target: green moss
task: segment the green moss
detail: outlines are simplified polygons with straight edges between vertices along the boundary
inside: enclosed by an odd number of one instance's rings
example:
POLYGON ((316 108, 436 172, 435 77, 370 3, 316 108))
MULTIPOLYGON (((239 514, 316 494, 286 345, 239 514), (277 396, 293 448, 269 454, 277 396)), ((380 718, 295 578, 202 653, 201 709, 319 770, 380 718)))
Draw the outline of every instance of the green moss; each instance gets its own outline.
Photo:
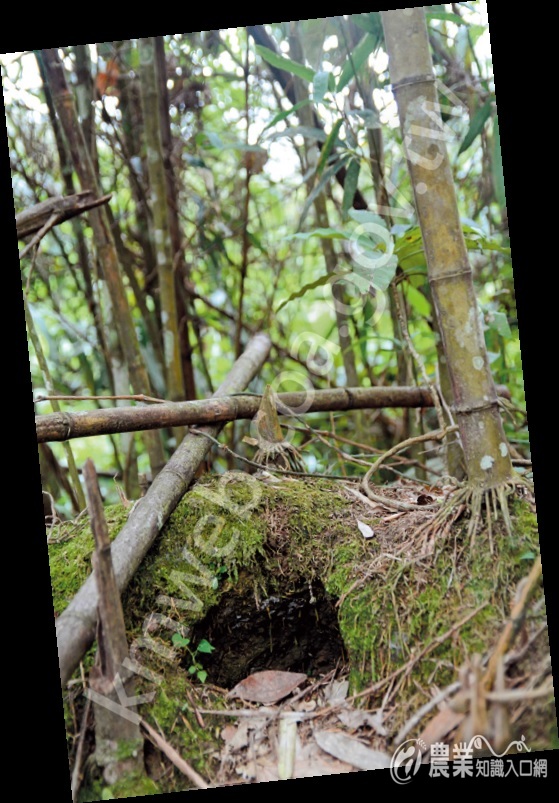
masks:
POLYGON ((133 797, 138 797, 159 794, 160 790, 155 782, 145 775, 141 774, 137 775, 133 774, 121 780, 111 786, 103 787, 100 799, 104 800, 121 799, 133 797))
MULTIPOLYGON (((48 548, 54 611, 56 616, 62 612, 87 578, 91 571, 91 556, 94 546, 94 542, 88 518, 84 517, 74 522, 64 522, 53 527, 48 548)), ((106 507, 105 514, 111 540, 113 540, 126 521, 129 511, 120 504, 106 507)))
MULTIPOLYGON (((233 472, 225 478, 206 477, 180 502, 123 596, 127 634, 133 655, 155 679, 138 679, 141 693, 153 693, 153 701, 143 707, 142 715, 162 731, 203 777, 211 778, 215 768, 211 757, 219 750, 218 730, 214 723, 201 728, 190 700, 195 690, 172 645, 173 632, 187 633, 231 588, 256 597, 294 590, 317 578, 338 601, 339 629, 349 656, 351 691, 360 691, 404 667, 414 656, 423 655, 410 672, 398 675, 398 718, 403 719, 426 700, 418 689, 445 685, 456 679, 456 669, 475 653, 486 653, 495 642, 509 613, 511 598, 519 580, 526 575, 539 550, 536 518, 524 500, 514 501, 512 536, 495 524, 492 535, 479 535, 473 547, 465 538, 462 524, 456 524, 429 555, 396 553, 401 532, 360 508, 359 518, 372 526, 378 538, 364 539, 356 525, 356 502, 333 481, 289 480, 269 485, 233 472), (456 624, 483 605, 473 618, 456 629, 456 624)), ((92 540, 84 520, 67 541, 50 547, 56 610, 60 611, 87 576, 92 540)), ((174 768, 160 790, 174 791, 191 787, 174 768)), ((120 507, 108 510, 112 538, 127 516, 120 507)), ((227 701, 218 693, 211 693, 211 708, 225 707, 227 701)))

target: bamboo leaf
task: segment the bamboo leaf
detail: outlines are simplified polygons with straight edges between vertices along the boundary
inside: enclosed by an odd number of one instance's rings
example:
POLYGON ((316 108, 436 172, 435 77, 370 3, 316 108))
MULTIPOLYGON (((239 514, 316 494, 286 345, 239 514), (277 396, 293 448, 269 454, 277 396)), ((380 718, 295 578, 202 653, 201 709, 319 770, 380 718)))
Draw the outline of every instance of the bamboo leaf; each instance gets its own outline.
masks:
POLYGON ((351 271, 347 276, 347 280, 355 285, 362 294, 367 293, 371 287, 386 292, 395 274, 398 264, 398 258, 393 254, 388 255, 378 248, 368 247, 361 247, 361 259, 365 258, 367 262, 360 262, 358 258, 354 263, 351 271))
POLYGON ((247 236, 251 244, 255 247, 259 249, 262 253, 267 254, 266 248, 262 244, 259 238, 252 232, 247 232, 247 236))
POLYGON ((323 191, 330 180, 349 160, 351 158, 351 154, 345 154, 332 165, 325 170, 320 179, 309 195, 305 202, 298 225, 298 229, 301 227, 312 204, 317 196, 323 191))
POLYGON ((342 204, 342 208, 344 215, 348 213, 348 210, 352 207, 355 194, 358 184, 358 179, 361 165, 359 160, 354 158, 350 162, 348 166, 345 178, 343 199, 342 204))
POLYGON ((322 102, 324 96, 329 89, 331 73, 327 71, 319 71, 315 73, 313 80, 313 100, 316 104, 322 102))
POLYGON ((340 76, 337 87, 338 92, 342 90, 361 67, 370 54, 374 51, 378 44, 379 40, 378 34, 367 33, 359 43, 345 63, 340 76))
POLYGON ((290 115, 294 113, 304 106, 309 104, 312 102, 308 99, 304 99, 293 106, 287 110, 282 111, 275 115, 269 123, 264 127, 263 132, 285 119, 290 115))
MULTIPOLYGON (((426 266, 426 261, 420 227, 413 227, 395 240, 394 253, 397 255, 400 267, 405 271, 426 266)), ((462 224, 462 230, 468 251, 494 251, 510 258, 511 249, 500 244, 497 240, 487 236, 478 228, 467 224, 462 224)))
POLYGON ((432 312, 431 306, 424 294, 409 283, 405 290, 407 300, 418 315, 423 318, 427 318, 432 312))
POLYGON ((310 126, 295 126, 273 134, 268 139, 277 139, 283 137, 293 137, 297 135, 301 135, 305 138, 315 140, 313 141, 325 142, 327 137, 326 133, 321 129, 310 126))
POLYGON ((497 201, 502 208, 506 207, 506 199, 504 177, 500 141, 499 125, 496 115, 493 121, 493 141, 492 164, 492 170, 493 184, 497 201))
POLYGON ((327 138, 323 148, 322 148, 317 166, 317 175, 321 175, 332 151, 340 129, 343 123, 343 119, 339 118, 335 123, 330 133, 327 138))
POLYGON ((468 26, 468 32, 472 47, 475 45, 480 36, 486 32, 487 28, 488 27, 484 25, 472 24, 468 26))
POLYGON ((375 129, 381 127, 380 121, 378 113, 374 110, 368 109, 362 110, 352 110, 348 112, 348 116, 353 116, 358 117, 363 120, 364 124, 367 129, 375 129))
POLYGON ((380 216, 368 210, 357 210, 353 209, 348 212, 350 218, 361 225, 372 223, 386 227, 386 225, 380 216))
POLYGON ((506 314, 503 312, 498 311, 494 312, 492 311, 486 314, 486 321, 489 329, 496 332, 505 339, 512 338, 512 333, 506 314))
POLYGON ((490 117, 492 109, 492 101, 488 101, 486 104, 475 112, 471 120, 469 128, 461 144, 458 154, 460 154, 469 148, 476 138, 482 131, 488 118, 490 117))
POLYGON ((457 25, 469 25, 460 15, 449 12, 439 11, 434 11, 432 12, 426 12, 425 16, 427 20, 432 20, 430 19, 453 22, 457 25))
POLYGON ((204 161, 200 156, 196 156, 189 154, 184 154, 183 158, 186 163, 190 166, 195 167, 205 168, 207 167, 204 161))
POLYGON ((329 228, 319 228, 305 232, 299 232, 289 235, 284 239, 289 240, 296 239, 305 241, 312 237, 318 237, 326 239, 348 239, 348 235, 344 232, 337 229, 329 228))
POLYGON ((335 280, 336 277, 333 277, 328 274, 325 274, 315 281, 305 285, 297 291, 293 293, 277 307, 276 312, 278 312, 292 300, 303 297, 309 291, 326 284, 335 280))
POLYGON ((370 13, 364 13, 351 15, 350 20, 363 30, 376 36, 380 36, 382 28, 381 27, 381 21, 379 12, 372 12, 370 13))
POLYGON ((216 132, 204 130, 197 134, 195 140, 197 145, 203 148, 213 147, 222 150, 225 146, 219 135, 216 132))
POLYGON ((272 66, 284 70, 301 78, 309 83, 313 82, 314 72, 312 69, 284 57, 261 45, 256 45, 256 50, 261 57, 272 66))

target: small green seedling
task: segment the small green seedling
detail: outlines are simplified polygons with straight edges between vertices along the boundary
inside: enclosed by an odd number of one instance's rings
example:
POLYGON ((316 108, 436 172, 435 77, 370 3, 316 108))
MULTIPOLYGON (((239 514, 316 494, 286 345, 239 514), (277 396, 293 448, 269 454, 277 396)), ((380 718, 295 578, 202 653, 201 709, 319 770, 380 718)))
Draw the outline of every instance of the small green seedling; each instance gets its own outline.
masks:
POLYGON ((211 587, 213 590, 217 590, 219 586, 221 580, 223 580, 223 576, 227 573, 227 569, 225 566, 221 566, 220 568, 216 570, 215 574, 211 582, 211 587))
POLYGON ((195 656, 201 653, 209 654, 213 652, 215 648, 204 638, 198 644, 194 650, 190 647, 191 639, 183 636, 176 632, 172 638, 173 645, 178 648, 183 648, 187 650, 191 658, 192 663, 188 669, 188 674, 196 676, 201 683, 205 682, 207 678, 207 673, 195 656))

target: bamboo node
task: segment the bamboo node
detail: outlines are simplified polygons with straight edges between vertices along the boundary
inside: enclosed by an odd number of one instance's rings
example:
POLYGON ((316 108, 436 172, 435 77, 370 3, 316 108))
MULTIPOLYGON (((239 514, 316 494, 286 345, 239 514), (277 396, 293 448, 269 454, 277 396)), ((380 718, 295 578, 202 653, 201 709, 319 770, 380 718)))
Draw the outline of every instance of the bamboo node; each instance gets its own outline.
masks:
POLYGON ((406 86, 419 84, 423 83, 427 83, 431 84, 435 83, 435 77, 431 74, 427 74, 423 75, 419 75, 411 77, 405 78, 397 82, 392 83, 391 86, 393 91, 396 91, 401 88, 406 86))

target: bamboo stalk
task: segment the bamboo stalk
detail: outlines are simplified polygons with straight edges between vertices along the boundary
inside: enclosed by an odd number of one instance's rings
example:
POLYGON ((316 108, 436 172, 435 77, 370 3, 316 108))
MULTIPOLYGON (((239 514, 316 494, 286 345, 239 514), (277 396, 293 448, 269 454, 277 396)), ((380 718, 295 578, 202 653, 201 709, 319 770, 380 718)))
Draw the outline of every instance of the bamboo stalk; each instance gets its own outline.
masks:
MULTIPOLYGON (((45 384, 47 388, 52 388, 53 385, 47 360, 42 348, 40 340, 35 328, 33 320, 26 297, 24 299, 24 307, 26 323, 31 341, 33 345, 38 363, 42 373, 45 384)), ((85 508, 86 504, 85 494, 81 485, 75 460, 72 450, 69 444, 65 442, 64 447, 73 488, 79 508, 77 513, 85 508)), ((60 406, 56 400, 50 401, 54 410, 60 412, 60 406)))
POLYGON ((156 71, 159 88, 159 104, 160 126, 167 195, 170 236, 173 255, 173 263, 176 267, 175 276, 175 287, 184 388, 184 399, 191 400, 196 398, 196 388, 189 329, 189 325, 192 314, 192 305, 182 286, 182 277, 189 278, 189 271, 186 262, 178 211, 179 205, 177 179, 172 158, 173 143, 169 113, 170 105, 168 89, 164 39, 161 35, 155 38, 155 51, 156 71))
MULTIPOLYGON (((135 392, 150 394, 150 383, 140 350, 139 343, 119 266, 115 243, 105 208, 101 206, 89 210, 89 220, 94 233, 96 247, 111 300, 114 323, 118 334, 119 346, 122 350, 130 376, 130 380, 135 392)), ((45 49, 36 55, 42 61, 54 105, 66 137, 74 166, 82 191, 91 190, 96 198, 100 196, 99 187, 84 134, 79 122, 72 94, 66 80, 63 64, 56 49, 45 49)), ((157 474, 164 464, 164 452, 159 432, 144 435, 153 475, 157 474)))
POLYGON ((430 52, 424 8, 419 7, 381 12, 389 61, 390 78, 395 94, 417 212, 423 238, 430 285, 452 386, 455 417, 459 426, 469 483, 484 490, 510 482, 514 477, 509 448, 500 416, 497 397, 480 324, 471 270, 459 215, 452 171, 445 142, 449 134, 444 130, 430 52))
MULTIPOLYGON (((36 416, 37 442, 61 441, 82 437, 178 426, 197 425, 253 418, 258 410, 261 397, 252 395, 239 396, 197 400, 173 404, 167 403, 144 407, 125 407, 97 409, 73 413, 66 412, 36 416)), ((371 388, 340 388, 284 393, 277 394, 281 403, 277 412, 289 415, 288 407, 298 414, 302 412, 325 412, 346 410, 375 409, 388 407, 405 408, 426 408, 434 406, 429 389, 421 387, 375 387, 371 388)))
MULTIPOLYGON (((151 212, 153 247, 155 252, 159 283, 166 383, 168 395, 173 402, 184 398, 184 391, 175 290, 175 280, 168 213, 168 202, 160 126, 158 85, 155 66, 155 48, 153 38, 141 38, 139 44, 141 87, 146 149, 150 190, 149 196, 151 212)), ((178 444, 184 434, 180 429, 174 432, 178 444)))

